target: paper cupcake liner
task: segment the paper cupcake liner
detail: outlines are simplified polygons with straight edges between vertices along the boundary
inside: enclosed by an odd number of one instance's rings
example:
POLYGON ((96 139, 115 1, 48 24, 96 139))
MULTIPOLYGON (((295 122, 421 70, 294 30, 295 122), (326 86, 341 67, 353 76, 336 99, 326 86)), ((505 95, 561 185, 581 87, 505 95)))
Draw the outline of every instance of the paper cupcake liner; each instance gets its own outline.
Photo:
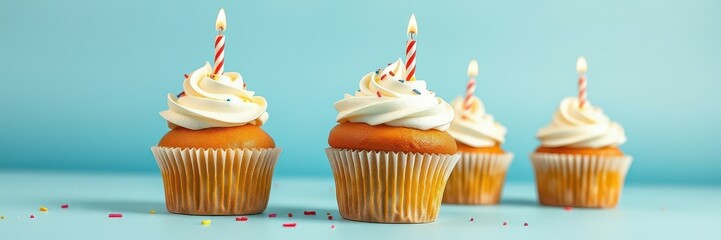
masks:
POLYGON ((482 153, 461 152, 461 157, 456 166, 453 170, 448 180, 443 197, 443 203, 460 204, 496 204, 499 202, 507 170, 513 158, 513 153, 498 154, 482 153))
POLYGON ((336 186, 336 195, 340 213, 343 218, 357 221, 387 223, 422 223, 435 221, 441 205, 442 195, 448 178, 459 158, 459 154, 452 155, 358 150, 327 148, 326 152, 333 172, 336 186))
POLYGON ((632 162, 632 157, 628 156, 618 157, 608 157, 588 155, 535 153, 530 156, 535 172, 539 198, 540 203, 546 205, 600 208, 611 208, 616 206, 621 194, 626 174, 632 162))
POLYGON ((155 147, 151 148, 162 174, 165 192, 166 206, 169 212, 182 214, 203 215, 230 215, 253 214, 259 213, 265 210, 269 197, 274 166, 281 152, 281 148, 253 149, 188 149, 161 147, 155 147))

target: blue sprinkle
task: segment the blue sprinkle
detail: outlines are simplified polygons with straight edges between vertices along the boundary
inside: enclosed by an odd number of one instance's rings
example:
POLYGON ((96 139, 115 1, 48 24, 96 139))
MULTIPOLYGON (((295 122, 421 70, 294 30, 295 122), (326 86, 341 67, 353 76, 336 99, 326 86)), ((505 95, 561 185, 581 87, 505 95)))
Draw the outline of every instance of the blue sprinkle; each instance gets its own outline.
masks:
POLYGON ((379 70, 376 70, 375 73, 378 74, 379 74, 379 70))
POLYGON ((404 80, 400 79, 398 80, 400 83, 404 83, 406 81, 404 80))
POLYGON ((413 93, 414 92, 419 95, 422 93, 418 90, 416 89, 413 89, 413 93))
POLYGON ((227 98, 227 102, 230 102, 232 100, 228 99, 227 98))

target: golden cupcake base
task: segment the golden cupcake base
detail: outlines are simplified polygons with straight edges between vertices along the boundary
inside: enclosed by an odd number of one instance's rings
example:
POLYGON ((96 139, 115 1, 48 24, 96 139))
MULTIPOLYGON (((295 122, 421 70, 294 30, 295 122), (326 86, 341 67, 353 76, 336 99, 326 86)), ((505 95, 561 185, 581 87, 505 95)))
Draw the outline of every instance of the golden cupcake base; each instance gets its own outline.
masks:
POLYGON ((261 213, 266 209, 269 198, 274 167, 281 151, 281 148, 251 149, 208 149, 152 147, 152 151, 160 168, 164 185, 167 210, 172 213, 196 215, 240 215, 261 213))
POLYGON ((443 203, 476 205, 485 204, 497 204, 500 200, 507 170, 513 158, 513 154, 507 153, 503 154, 487 153, 477 153, 461 152, 461 158, 452 172, 447 182, 443 197, 443 203))
POLYGON ((336 196, 341 216, 349 220, 380 223, 425 223, 435 221, 439 212, 443 193, 447 180, 458 160, 460 155, 414 153, 358 150, 328 148, 326 151, 334 176, 336 188, 336 196))
POLYGON ((618 157, 608 157, 589 155, 535 153, 530 156, 535 171, 539 200, 542 205, 600 208, 612 208, 616 206, 620 198, 624 183, 626 174, 632 162, 632 157, 628 156, 618 157))

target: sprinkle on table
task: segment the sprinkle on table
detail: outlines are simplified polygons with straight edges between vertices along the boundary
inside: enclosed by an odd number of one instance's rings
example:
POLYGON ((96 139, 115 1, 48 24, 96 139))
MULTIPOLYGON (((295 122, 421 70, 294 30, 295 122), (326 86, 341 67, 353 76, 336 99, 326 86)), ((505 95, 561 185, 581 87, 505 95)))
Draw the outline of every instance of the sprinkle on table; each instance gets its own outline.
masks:
POLYGON ((316 211, 312 211, 308 210, 310 211, 304 211, 304 215, 316 215, 316 211))
POLYGON ((277 214, 275 213, 270 213, 269 212, 268 217, 273 218, 277 216, 277 214))
POLYGON ((471 216, 470 221, 473 222, 474 220, 473 216, 472 218, 471 216))
POLYGON ((335 225, 331 225, 331 229, 334 229, 335 227, 335 225))
POLYGON ((44 207, 40 207, 39 210, 39 211, 43 212, 47 212, 48 210, 48 208, 43 206, 44 207))
POLYGON ((244 216, 239 216, 241 217, 236 217, 236 221, 248 221, 248 218, 244 216))
POLYGON ((62 204, 61 207, 62 209, 66 209, 70 206, 67 204, 62 204))
POLYGON ((329 212, 327 212, 326 215, 331 215, 331 213, 329 212))
POLYGON ((149 213, 151 214, 155 214, 155 210, 150 210, 149 213))
POLYGON ((5 216, 0 216, 0 220, 1 220, 5 219, 5 216))
POLYGON ((293 214, 292 213, 288 213, 288 217, 293 217, 293 214))
POLYGON ((32 214, 30 214, 29 218, 33 219, 36 217, 32 214))
POLYGON ((297 223, 293 223, 295 222, 291 223, 285 223, 281 226, 286 227, 288 227, 293 228, 291 227, 296 227, 297 223))
POLYGON ((508 224, 508 222, 503 222, 502 224, 503 226, 507 226, 508 224))
POLYGON ((565 206, 564 209, 566 211, 571 211, 573 208, 569 206, 565 206))
POLYGON ((526 227, 530 225, 526 222, 526 224, 525 222, 523 226, 526 227))
POLYGON ((202 225, 206 226, 211 224, 211 220, 203 220, 201 221, 201 225, 202 225))
POLYGON ((122 218, 123 216, 123 214, 119 213, 111 213, 107 216, 110 218, 122 218))

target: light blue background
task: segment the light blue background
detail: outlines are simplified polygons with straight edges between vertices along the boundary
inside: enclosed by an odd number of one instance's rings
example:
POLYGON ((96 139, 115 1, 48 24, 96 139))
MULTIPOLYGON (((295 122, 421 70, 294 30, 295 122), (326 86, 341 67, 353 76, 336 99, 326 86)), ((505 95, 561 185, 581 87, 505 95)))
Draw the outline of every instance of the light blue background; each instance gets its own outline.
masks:
POLYGON ((419 22, 417 76, 428 81, 431 89, 449 100, 462 93, 466 80, 465 71, 469 60, 476 57, 480 66, 477 92, 491 113, 509 129, 505 148, 517 154, 508 176, 510 181, 530 181, 534 178, 527 156, 537 146, 536 131, 548 123, 560 99, 576 93, 575 59, 584 54, 589 60, 589 99, 626 128, 629 141, 622 149, 636 158, 627 180, 634 183, 674 183, 721 184, 721 153, 718 139, 721 135, 721 111, 718 105, 721 68, 721 2, 717 1, 413 1, 204 1, 192 2, 158 1, 0 1, 0 126, 0 167, 6 169, 39 169, 81 171, 117 171, 158 172, 149 149, 167 132, 166 123, 157 113, 167 108, 165 94, 181 92, 182 75, 213 59, 214 22, 218 9, 224 6, 228 15, 226 70, 242 73, 250 88, 269 100, 270 120, 264 127, 284 150, 276 169, 276 175, 332 177, 324 152, 328 130, 335 124, 333 102, 356 89, 361 76, 402 56, 408 17, 415 11, 419 22))

